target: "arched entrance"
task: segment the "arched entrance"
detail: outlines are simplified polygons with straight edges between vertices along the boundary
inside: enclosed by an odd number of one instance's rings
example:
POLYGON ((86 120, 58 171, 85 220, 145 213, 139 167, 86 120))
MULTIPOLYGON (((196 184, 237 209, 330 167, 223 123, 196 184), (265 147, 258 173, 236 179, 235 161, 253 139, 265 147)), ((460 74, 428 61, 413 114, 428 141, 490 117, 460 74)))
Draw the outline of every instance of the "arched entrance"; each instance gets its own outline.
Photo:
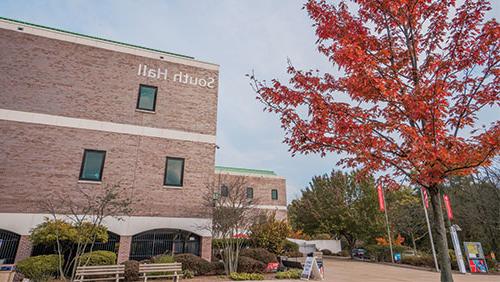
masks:
POLYGON ((130 252, 130 259, 139 261, 147 259, 157 255, 166 254, 191 253, 199 256, 200 252, 200 237, 197 235, 188 231, 173 229, 153 229, 155 230, 150 230, 137 234, 132 237, 130 252))
POLYGON ((0 264, 10 264, 14 263, 15 258, 19 243, 20 235, 6 230, 0 229, 0 264))

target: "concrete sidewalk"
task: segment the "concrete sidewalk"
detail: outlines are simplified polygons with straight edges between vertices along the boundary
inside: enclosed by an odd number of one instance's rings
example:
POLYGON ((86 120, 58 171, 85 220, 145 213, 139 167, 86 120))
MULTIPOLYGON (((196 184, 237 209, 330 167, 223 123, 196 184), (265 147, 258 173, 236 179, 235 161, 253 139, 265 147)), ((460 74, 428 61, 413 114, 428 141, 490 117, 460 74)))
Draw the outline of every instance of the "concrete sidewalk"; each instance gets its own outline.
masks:
MULTIPOLYGON (((440 278, 439 273, 424 270, 420 270, 387 265, 372 263, 349 260, 331 259, 325 259, 325 281, 340 282, 384 282, 388 281, 393 282, 439 282, 440 278)), ((472 282, 476 281, 487 282, 500 281, 500 275, 483 275, 479 274, 471 275, 453 274, 454 282, 472 282)), ((296 280, 266 280, 269 281, 287 281, 291 282, 296 280)))

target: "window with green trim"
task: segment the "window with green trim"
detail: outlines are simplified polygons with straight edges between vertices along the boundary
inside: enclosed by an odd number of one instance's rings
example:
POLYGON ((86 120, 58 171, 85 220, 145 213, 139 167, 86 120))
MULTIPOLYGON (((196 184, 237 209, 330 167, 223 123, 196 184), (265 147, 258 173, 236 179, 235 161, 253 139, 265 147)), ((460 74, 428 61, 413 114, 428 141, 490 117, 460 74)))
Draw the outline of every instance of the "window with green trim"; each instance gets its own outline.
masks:
POLYGON ((272 200, 278 200, 278 190, 276 189, 272 189, 271 192, 272 200))
POLYGON ((150 86, 141 84, 139 88, 139 92, 138 97, 137 104, 136 108, 140 110, 152 111, 153 113, 155 110, 156 99, 157 93, 157 87, 153 86, 150 86))
POLYGON ((184 163, 184 159, 183 158, 179 158, 167 157, 166 159, 166 163, 164 179, 164 185, 167 186, 176 186, 180 187, 183 186, 184 163))
POLYGON ((105 159, 106 151, 94 150, 85 149, 81 166, 80 175, 78 179, 88 181, 102 181, 102 176, 105 159))
POLYGON ((253 199, 254 195, 253 196, 254 191, 252 187, 247 187, 246 190, 246 198, 249 199, 253 199))

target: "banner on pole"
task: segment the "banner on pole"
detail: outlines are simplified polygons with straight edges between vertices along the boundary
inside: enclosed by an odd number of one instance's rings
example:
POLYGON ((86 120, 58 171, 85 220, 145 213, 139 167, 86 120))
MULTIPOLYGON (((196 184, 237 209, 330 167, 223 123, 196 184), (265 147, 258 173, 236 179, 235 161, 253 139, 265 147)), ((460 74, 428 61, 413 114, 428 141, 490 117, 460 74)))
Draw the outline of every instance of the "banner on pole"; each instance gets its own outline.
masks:
POLYGON ((384 198, 383 192, 382 188, 383 189, 381 184, 378 184, 377 188, 378 196, 379 207, 380 211, 385 211, 384 198))
POLYGON ((428 194, 426 188, 422 188, 424 187, 421 188, 423 193, 426 210, 427 209, 429 208, 429 199, 428 194))
POLYGON ((445 205, 448 218, 451 220, 453 219, 453 214, 450 201, 448 195, 446 194, 445 193, 443 197, 444 199, 445 205))

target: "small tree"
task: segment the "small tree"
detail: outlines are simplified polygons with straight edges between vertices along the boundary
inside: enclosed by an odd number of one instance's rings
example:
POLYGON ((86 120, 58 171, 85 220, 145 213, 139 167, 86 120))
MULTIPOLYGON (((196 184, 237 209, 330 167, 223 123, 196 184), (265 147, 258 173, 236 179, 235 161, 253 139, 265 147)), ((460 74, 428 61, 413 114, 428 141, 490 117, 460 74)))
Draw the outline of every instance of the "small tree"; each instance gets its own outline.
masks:
POLYGON ((269 212, 269 214, 265 213, 258 217, 258 219, 250 228, 250 232, 249 236, 251 241, 254 246, 267 249, 270 252, 274 254, 281 254, 284 252, 284 248, 287 236, 289 236, 291 232, 291 228, 286 220, 276 220, 276 212, 269 212))
POLYGON ((218 175, 206 185, 205 201, 205 205, 210 212, 212 219, 212 225, 204 227, 210 230, 214 239, 219 239, 221 251, 220 254, 224 263, 225 271, 227 275, 237 271, 239 255, 239 253, 246 239, 243 235, 247 232, 253 221, 255 216, 255 209, 252 208, 256 204, 256 200, 247 198, 246 187, 246 178, 239 176, 232 176, 218 175))
POLYGON ((36 227, 32 232, 31 237, 34 243, 55 244, 59 258, 59 271, 61 279, 65 279, 65 273, 70 272, 70 281, 73 281, 77 265, 86 265, 90 257, 84 262, 80 260, 81 255, 87 251, 92 252, 95 242, 106 242, 108 238, 107 229, 103 224, 104 219, 110 217, 114 217, 118 219, 129 214, 131 210, 130 206, 131 201, 127 196, 127 191, 119 185, 102 185, 99 190, 92 186, 92 189, 78 188, 79 197, 70 194, 69 191, 58 191, 42 203, 51 215, 50 219, 36 227), (75 250, 71 255, 72 261, 68 262, 65 269, 63 260, 65 252, 69 250, 75 250))

